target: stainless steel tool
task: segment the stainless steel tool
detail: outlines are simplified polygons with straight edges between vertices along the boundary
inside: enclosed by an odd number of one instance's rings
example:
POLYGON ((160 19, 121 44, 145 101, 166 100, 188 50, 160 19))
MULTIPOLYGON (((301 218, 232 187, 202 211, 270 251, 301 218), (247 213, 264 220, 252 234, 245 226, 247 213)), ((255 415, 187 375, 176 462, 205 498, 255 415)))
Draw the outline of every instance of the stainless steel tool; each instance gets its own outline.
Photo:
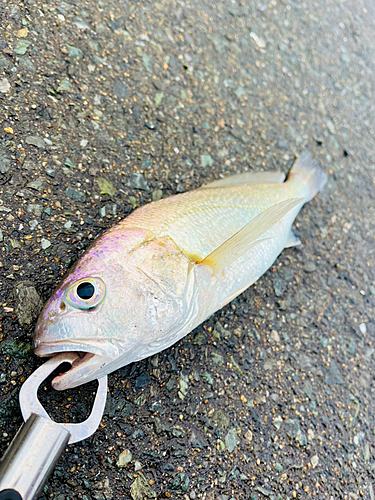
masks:
POLYGON ((100 423, 105 407, 107 392, 107 376, 100 379, 91 414, 83 423, 55 423, 49 416, 37 397, 37 392, 40 385, 57 367, 66 362, 71 364, 80 357, 75 353, 69 352, 60 354, 50 359, 36 370, 24 383, 21 389, 19 398, 22 412, 25 422, 20 428, 0 462, 0 500, 33 500, 38 495, 68 443, 71 444, 87 438, 96 431, 100 423))

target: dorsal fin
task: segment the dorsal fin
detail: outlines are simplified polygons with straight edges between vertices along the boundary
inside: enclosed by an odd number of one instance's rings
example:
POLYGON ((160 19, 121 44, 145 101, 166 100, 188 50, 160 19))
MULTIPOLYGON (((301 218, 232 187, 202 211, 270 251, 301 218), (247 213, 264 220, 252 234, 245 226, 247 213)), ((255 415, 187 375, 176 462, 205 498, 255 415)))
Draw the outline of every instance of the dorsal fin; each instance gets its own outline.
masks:
POLYGON ((227 240, 220 246, 207 256, 201 263, 210 266, 216 274, 221 271, 232 263, 253 247, 266 240, 257 240, 288 213, 292 209, 306 200, 302 198, 293 198, 271 206, 253 219, 240 230, 227 240))
POLYGON ((224 187, 233 185, 237 184, 256 183, 280 183, 284 182, 286 176, 283 172, 279 171, 275 171, 273 172, 246 172, 221 179, 215 181, 208 184, 202 186, 201 189, 214 188, 224 187))

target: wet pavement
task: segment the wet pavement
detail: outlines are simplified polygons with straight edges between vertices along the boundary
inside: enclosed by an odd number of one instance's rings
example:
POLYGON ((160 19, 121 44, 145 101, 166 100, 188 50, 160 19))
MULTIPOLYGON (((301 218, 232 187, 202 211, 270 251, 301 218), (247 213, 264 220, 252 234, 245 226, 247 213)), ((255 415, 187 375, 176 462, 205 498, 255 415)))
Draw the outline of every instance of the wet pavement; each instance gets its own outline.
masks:
MULTIPOLYGON (((32 333, 40 308, 70 266, 98 235, 139 206, 235 172, 289 168, 295 154, 306 150, 321 162, 330 179, 324 191, 300 212, 294 229, 304 244, 284 251, 270 270, 252 287, 176 345, 158 355, 117 371, 109 377, 108 402, 101 426, 93 437, 68 449, 45 488, 41 498, 63 500, 174 498, 206 500, 316 498, 316 499, 375 499, 374 340, 375 331, 374 190, 375 7, 372 0, 199 2, 31 1, 1 0, 0 9, 0 453, 5 450, 22 421, 17 399, 22 382, 42 361, 32 354, 32 333)), ((96 383, 64 393, 54 393, 45 383, 39 394, 56 420, 82 421, 90 410, 96 383)))

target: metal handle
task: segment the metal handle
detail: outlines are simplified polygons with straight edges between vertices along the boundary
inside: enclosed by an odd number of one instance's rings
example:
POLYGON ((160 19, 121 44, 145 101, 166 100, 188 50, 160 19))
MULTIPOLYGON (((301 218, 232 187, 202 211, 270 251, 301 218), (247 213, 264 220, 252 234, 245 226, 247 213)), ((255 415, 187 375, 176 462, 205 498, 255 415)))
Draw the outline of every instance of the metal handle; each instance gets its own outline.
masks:
POLYGON ((68 442, 71 434, 61 425, 49 419, 39 415, 31 414, 27 421, 22 425, 2 459, 0 463, 0 500, 30 500, 34 499, 45 483, 68 442))

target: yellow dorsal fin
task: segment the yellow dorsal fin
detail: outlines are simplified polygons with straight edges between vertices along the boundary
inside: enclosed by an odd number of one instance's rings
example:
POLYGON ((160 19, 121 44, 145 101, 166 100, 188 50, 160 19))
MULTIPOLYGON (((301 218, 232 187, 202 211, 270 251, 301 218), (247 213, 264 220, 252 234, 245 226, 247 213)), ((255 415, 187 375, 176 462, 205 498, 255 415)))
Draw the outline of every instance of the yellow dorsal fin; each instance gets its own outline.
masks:
POLYGON ((246 172, 239 174, 237 174, 217 180, 205 185, 201 186, 200 190, 201 189, 206 189, 227 187, 229 186, 258 183, 280 183, 284 182, 285 178, 285 174, 279 171, 274 171, 272 172, 246 172))
POLYGON ((219 272, 231 264, 250 249, 265 240, 257 240, 288 213, 292 209, 306 200, 302 198, 293 198, 271 206, 253 219, 240 230, 227 240, 204 259, 201 264, 207 265, 214 269, 215 273, 219 272))

